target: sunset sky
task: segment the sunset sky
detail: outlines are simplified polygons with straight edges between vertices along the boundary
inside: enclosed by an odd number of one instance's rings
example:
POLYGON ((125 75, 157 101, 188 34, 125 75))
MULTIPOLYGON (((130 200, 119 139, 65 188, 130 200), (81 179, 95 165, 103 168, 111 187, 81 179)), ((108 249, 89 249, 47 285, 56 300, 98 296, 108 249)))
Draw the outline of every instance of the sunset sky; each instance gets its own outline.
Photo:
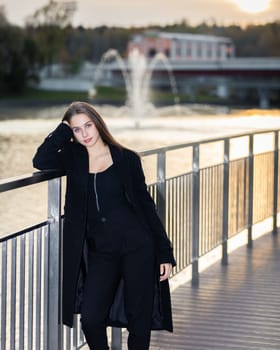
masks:
MULTIPOLYGON (((193 1, 183 0, 174 0, 170 1, 156 0, 143 0, 139 1, 127 0, 77 0, 77 10, 74 16, 73 21, 74 25, 83 25, 87 27, 92 27, 100 25, 105 25, 136 26, 154 24, 168 24, 185 19, 192 24, 196 24, 204 20, 210 21, 214 20, 219 24, 227 24, 234 23, 244 25, 248 23, 260 23, 277 20, 280 20, 280 0, 197 0, 193 1)), ((26 17, 48 2, 47 0, 0 0, 0 5, 4 5, 8 19, 11 23, 23 25, 26 17)))

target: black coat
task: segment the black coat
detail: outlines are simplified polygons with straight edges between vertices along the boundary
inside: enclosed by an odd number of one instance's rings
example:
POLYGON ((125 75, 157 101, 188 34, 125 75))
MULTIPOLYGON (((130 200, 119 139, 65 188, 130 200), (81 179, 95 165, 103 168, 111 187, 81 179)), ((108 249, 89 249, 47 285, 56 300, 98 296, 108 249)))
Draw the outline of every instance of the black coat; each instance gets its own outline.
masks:
MULTIPOLYGON (((87 269, 85 237, 87 218, 88 178, 89 167, 88 154, 86 148, 80 144, 72 141, 72 130, 62 122, 45 140, 38 149, 33 160, 34 167, 43 170, 58 169, 65 172, 67 180, 64 214, 63 239, 63 323, 71 327, 73 323, 73 314, 79 312, 80 298, 79 292, 83 283, 83 273, 87 269)), ((157 214, 154 202, 148 192, 140 158, 134 151, 109 145, 113 162, 122 181, 127 199, 141 221, 148 229, 155 241, 157 249, 157 263, 171 263, 174 267, 175 263, 171 245, 164 228, 157 214)), ((172 331, 172 321, 170 295, 168 281, 159 283, 158 273, 155 277, 155 306, 153 316, 153 329, 164 329, 172 331)), ((122 290, 122 282, 116 295, 116 301, 112 307, 108 325, 126 326, 126 321, 123 309, 122 290)))

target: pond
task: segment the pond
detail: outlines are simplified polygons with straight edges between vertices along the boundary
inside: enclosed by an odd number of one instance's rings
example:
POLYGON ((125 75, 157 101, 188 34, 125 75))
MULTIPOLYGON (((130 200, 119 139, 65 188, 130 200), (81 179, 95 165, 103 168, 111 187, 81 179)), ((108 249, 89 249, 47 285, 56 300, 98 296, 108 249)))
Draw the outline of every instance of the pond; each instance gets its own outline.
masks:
MULTIPOLYGON (((183 106, 180 110, 173 108, 160 108, 153 115, 142 120, 139 128, 135 128, 133 120, 127 116, 120 113, 120 109, 112 106, 97 106, 96 108, 104 118, 116 139, 124 145, 138 151, 174 144, 183 143, 235 134, 239 134, 256 130, 280 128, 280 110, 265 111, 257 110, 230 111, 224 107, 194 106, 183 106)), ((49 108, 18 108, 0 109, 0 179, 29 174, 35 171, 32 167, 32 159, 37 148, 50 131, 51 131, 59 124, 66 106, 54 106, 49 108)), ((13 232, 46 219, 47 215, 47 187, 45 183, 1 194, 0 195, 0 236, 13 232)), ((191 151, 184 154, 179 153, 172 155, 166 174, 172 176, 173 170, 183 167, 186 172, 191 169, 191 151)), ((221 162, 223 156, 220 145, 207 148, 201 153, 201 165, 207 166, 207 162, 221 162)), ((155 157, 148 157, 143 161, 148 183, 155 181, 155 157)), ((247 145, 241 139, 235 147, 236 152, 247 145)))

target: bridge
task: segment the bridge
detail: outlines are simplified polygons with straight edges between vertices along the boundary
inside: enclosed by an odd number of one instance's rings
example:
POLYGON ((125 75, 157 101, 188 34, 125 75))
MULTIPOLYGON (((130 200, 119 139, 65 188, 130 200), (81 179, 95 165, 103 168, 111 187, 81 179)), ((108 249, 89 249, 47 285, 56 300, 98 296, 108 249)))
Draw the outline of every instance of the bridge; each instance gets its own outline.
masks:
MULTIPOLYGON (((235 96, 242 101, 245 100, 249 92, 257 96, 259 100, 259 106, 262 108, 268 108, 270 104, 270 100, 274 96, 279 99, 280 81, 280 58, 231 58, 226 60, 206 61, 201 60, 197 61, 175 62, 165 62, 159 61, 153 68, 151 86, 170 90, 170 80, 174 78, 179 92, 189 95, 191 100, 195 100, 195 96, 199 88, 205 88, 222 98, 226 98, 231 95, 235 96)), ((54 67, 52 78, 47 78, 45 69, 41 74, 41 81, 39 85, 40 89, 63 90, 71 90, 88 91, 92 89, 94 82, 94 75, 99 65, 86 63, 78 75, 71 77, 65 76, 61 67, 54 67)), ((125 86, 125 81, 119 63, 114 61, 103 65, 99 79, 104 85, 125 86)), ((122 69, 129 72, 131 68, 126 60, 122 64, 122 69)))
MULTIPOLYGON (((151 86, 170 89, 170 71, 176 80, 177 87, 180 92, 189 94, 193 99, 197 90, 202 87, 212 89, 213 93, 223 98, 227 98, 230 94, 234 94, 244 99, 246 98, 246 92, 254 90, 259 98, 259 104, 261 108, 269 108, 271 95, 276 94, 279 99, 280 81, 280 58, 235 58, 225 60, 209 61, 203 61, 167 62, 169 63, 159 61, 153 68, 152 79, 151 86)), ((122 72, 116 62, 104 65, 104 73, 103 78, 108 84, 119 85, 123 84, 122 72)), ((124 66, 129 72, 130 68, 127 62, 124 66)))
MULTIPOLYGON (((155 181, 149 183, 149 189, 172 241, 177 262, 171 281, 175 329, 174 334, 159 332, 153 333, 151 350, 208 349, 244 349, 275 350, 280 348, 279 323, 280 316, 279 289, 279 240, 278 236, 279 216, 279 130, 264 130, 255 132, 159 148, 141 153, 145 161, 155 157, 153 165, 157 175, 155 181), (202 266, 209 261, 209 255, 219 261, 201 273, 202 266), (238 247, 245 242, 246 246, 238 247)), ((55 172, 41 172, 30 175, 0 181, 0 191, 3 205, 20 190, 27 189, 28 193, 36 191, 37 184, 48 184, 48 219, 17 232, 0 236, 1 268, 0 272, 1 284, 1 350, 15 349, 70 350, 86 348, 78 316, 75 320, 75 329, 59 326, 61 314, 60 274, 61 206, 62 174, 55 172)), ((127 334, 113 328, 111 341, 113 350, 120 350, 127 334)))

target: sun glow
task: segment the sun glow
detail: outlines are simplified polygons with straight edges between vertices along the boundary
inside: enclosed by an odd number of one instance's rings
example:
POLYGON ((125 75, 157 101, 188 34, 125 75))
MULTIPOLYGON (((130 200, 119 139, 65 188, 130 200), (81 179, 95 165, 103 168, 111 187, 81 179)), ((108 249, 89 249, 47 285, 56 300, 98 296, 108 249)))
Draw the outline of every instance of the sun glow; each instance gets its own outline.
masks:
POLYGON ((233 0, 238 6, 240 9, 246 12, 254 14, 255 13, 259 13, 264 11, 268 9, 270 5, 270 0, 233 0))

